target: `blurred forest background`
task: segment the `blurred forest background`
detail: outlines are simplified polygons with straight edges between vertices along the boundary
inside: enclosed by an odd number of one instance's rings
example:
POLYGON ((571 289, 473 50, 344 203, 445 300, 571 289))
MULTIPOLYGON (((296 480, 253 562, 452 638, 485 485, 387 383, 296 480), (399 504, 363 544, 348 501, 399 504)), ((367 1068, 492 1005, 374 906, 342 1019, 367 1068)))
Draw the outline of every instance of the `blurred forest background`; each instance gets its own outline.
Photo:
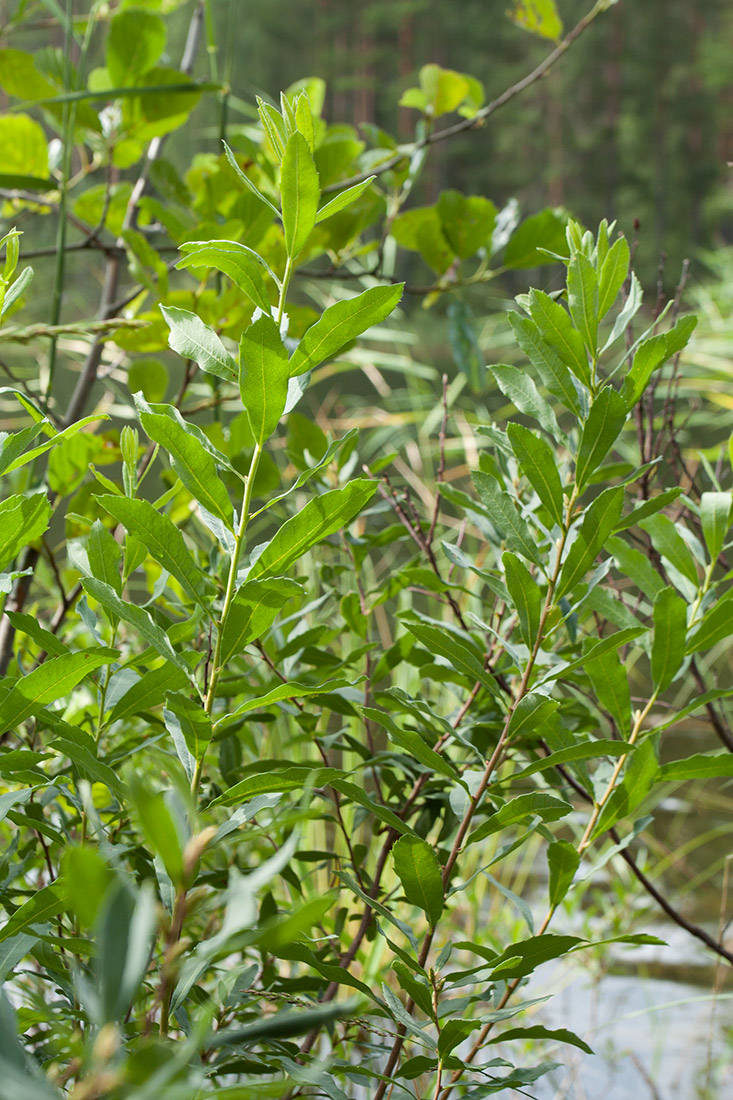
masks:
MULTIPOLYGON (((591 226, 606 215, 631 237, 639 222, 638 270, 646 285, 654 284, 660 253, 667 253, 667 285, 675 283, 683 258, 701 249, 733 241, 733 139, 733 2, 726 0, 647 0, 619 4, 599 18, 547 77, 505 107, 480 134, 468 133, 434 148, 416 201, 432 202, 446 186, 490 197, 499 206, 515 195, 527 214, 548 205, 563 206, 591 226)), ((251 101, 254 92, 271 95, 301 76, 317 74, 328 80, 328 121, 375 122, 404 141, 411 139, 417 112, 395 106, 421 66, 432 61, 483 80, 488 100, 518 79, 547 53, 547 43, 523 34, 505 18, 506 0, 368 0, 357 5, 337 0, 227 0, 216 6, 232 50, 230 78, 234 93, 251 101)), ((558 6, 568 30, 588 9, 587 0, 565 0, 558 6)))

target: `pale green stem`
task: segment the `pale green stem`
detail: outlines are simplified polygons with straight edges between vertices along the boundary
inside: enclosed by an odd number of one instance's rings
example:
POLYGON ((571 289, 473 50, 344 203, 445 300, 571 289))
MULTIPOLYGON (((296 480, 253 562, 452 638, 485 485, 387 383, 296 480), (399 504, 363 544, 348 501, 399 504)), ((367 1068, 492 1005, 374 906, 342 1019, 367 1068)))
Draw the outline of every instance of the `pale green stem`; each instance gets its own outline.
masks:
MULTIPOLYGON (((235 544, 230 563, 221 615, 217 630, 217 638, 211 675, 204 703, 204 709, 209 716, 212 712, 218 683, 222 672, 221 657, 223 634, 236 591, 236 584, 239 565, 245 542, 246 530, 249 518, 253 487, 262 451, 262 444, 256 444, 245 483, 241 514, 235 538, 235 544)), ((196 763, 195 772, 191 782, 191 789, 194 796, 198 791, 203 765, 203 756, 196 763)))

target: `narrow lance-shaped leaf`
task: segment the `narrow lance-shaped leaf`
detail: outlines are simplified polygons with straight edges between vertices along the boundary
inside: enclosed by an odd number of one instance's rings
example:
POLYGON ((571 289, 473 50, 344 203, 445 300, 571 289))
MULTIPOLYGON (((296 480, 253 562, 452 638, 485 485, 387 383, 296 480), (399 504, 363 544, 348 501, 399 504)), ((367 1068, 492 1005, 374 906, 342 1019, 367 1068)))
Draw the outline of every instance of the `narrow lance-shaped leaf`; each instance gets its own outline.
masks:
POLYGON ((534 382, 526 372, 509 365, 500 364, 489 367, 501 390, 516 407, 519 411, 536 419, 543 429, 556 440, 562 436, 555 415, 547 401, 539 393, 534 382))
POLYGON ((306 551, 353 520, 373 496, 377 488, 375 480, 357 479, 338 489, 332 490, 311 499, 302 510, 284 523, 253 564, 249 572, 249 579, 282 572, 301 557, 306 551))
POLYGON ((702 494, 700 504, 700 511, 703 533, 711 561, 716 561, 723 547, 730 525, 731 509, 732 505, 731 492, 706 492, 702 494))
POLYGON ((87 541, 87 554, 91 573, 114 589, 119 596, 122 591, 122 581, 120 571, 122 556, 122 548, 100 521, 96 520, 92 526, 87 541))
POLYGON ((306 140, 297 130, 289 137, 282 162, 281 171, 282 214, 286 248, 290 258, 295 259, 303 249, 316 223, 320 190, 318 173, 306 140))
POLYGON ((594 694, 603 708, 611 714, 623 736, 628 736, 631 726, 631 698, 627 674, 616 649, 611 649, 594 659, 586 661, 584 668, 591 681, 594 694))
POLYGON ((245 330, 240 341, 239 385, 242 402, 245 408, 255 442, 260 446, 273 434, 283 414, 287 400, 289 373, 288 355, 281 338, 279 328, 269 313, 262 316, 245 330))
POLYGON ((0 504, 0 569, 6 568, 15 557, 19 551, 46 531, 50 522, 52 509, 46 493, 40 492, 27 496, 11 496, 0 504))
POLYGON ((572 810, 572 806, 567 802, 552 795, 536 792, 517 796, 506 803, 468 836, 467 845, 473 844, 530 816, 538 816, 544 821, 553 821, 568 815, 572 810))
POLYGON ((630 252, 628 244, 625 238, 621 237, 612 246, 605 257, 601 269, 599 279, 598 312, 599 320, 604 317, 613 304, 628 274, 630 259, 630 252))
POLYGON ((440 867, 434 849, 424 839, 414 836, 403 836, 394 844, 393 851, 395 871, 401 883, 408 901, 422 909, 426 914, 432 927, 435 926, 441 915, 443 907, 443 889, 440 867))
POLYGON ((217 333, 194 313, 175 307, 161 305, 161 311, 170 329, 169 338, 169 346, 182 356, 198 363, 202 370, 226 381, 236 384, 238 376, 237 363, 227 351, 217 333))
POLYGON ((731 637, 733 633, 733 597, 720 599, 705 615, 703 619, 691 633, 687 641, 686 653, 693 653, 708 649, 731 637))
POLYGON ((175 417, 165 413, 140 411, 140 422, 151 440, 164 447, 170 456, 173 469, 183 485, 210 514, 220 518, 229 530, 233 530, 233 507, 227 490, 218 476, 215 460, 192 431, 175 417))
POLYGON ((685 600, 678 596, 672 587, 665 587, 656 597, 653 610, 654 624, 654 635, 651 658, 652 677, 655 686, 659 692, 665 691, 672 682, 684 658, 686 639, 687 607, 685 600))
POLYGON ((208 610, 204 595, 208 580, 191 556, 180 531, 166 514, 160 513, 147 501, 111 495, 97 497, 102 506, 124 527, 127 532, 142 543, 150 553, 180 584, 184 591, 192 600, 208 610))
POLYGON ((164 712, 166 726, 170 729, 172 725, 179 730, 183 737, 188 750, 196 761, 200 760, 212 736, 212 723, 211 718, 200 705, 182 693, 172 692, 167 695, 167 706, 164 712))
POLYGON ((544 340, 537 324, 530 318, 523 318, 518 313, 510 312, 508 318, 518 344, 540 376, 543 384, 549 392, 577 415, 580 415, 581 407, 575 381, 568 367, 551 344, 544 340))
POLYGON ((598 319, 598 284, 594 266, 586 256, 579 252, 572 257, 568 266, 567 287, 570 314, 583 339, 588 351, 594 359, 597 353, 598 319))
POLYGON ((538 634, 541 615, 541 598, 540 589, 526 567, 517 556, 507 550, 502 557, 508 591, 517 613, 522 639, 531 651, 538 634))
POLYGON ((335 355, 342 347, 374 325, 384 320, 394 309, 400 300, 404 284, 400 283, 393 286, 378 286, 370 288, 353 298, 338 302, 328 307, 317 322, 306 331, 290 360, 289 371, 292 376, 299 375, 314 368, 335 355))
POLYGON ((538 565, 542 565, 542 559, 538 549, 535 537, 519 514, 510 495, 502 491, 493 476, 477 470, 473 476, 473 481, 482 503, 499 534, 506 542, 510 549, 538 565))
POLYGON ((176 265, 177 269, 194 268, 211 268, 226 274, 243 293, 259 308, 268 314, 272 305, 262 275, 261 262, 255 253, 245 245, 231 241, 220 241, 200 242, 188 242, 181 246, 184 256, 176 265))
POLYGON ((518 423, 508 423, 507 434, 520 467, 555 522, 562 527, 564 516, 564 504, 562 484, 557 468, 555 455, 546 440, 518 423))
POLYGON ((117 659, 117 650, 98 648, 79 652, 64 654, 46 661, 27 675, 15 680, 0 704, 0 729, 4 731, 13 729, 46 705, 68 695, 90 672, 117 659))
POLYGON ((580 491, 584 488, 593 472, 598 468, 618 436, 624 424, 627 413, 627 407, 623 399, 611 386, 607 386, 598 395, 592 405, 581 434, 576 465, 576 481, 580 491))
POLYGON ((267 631, 286 603, 301 591, 300 585, 284 576, 265 580, 248 580, 238 589, 230 606, 223 632, 220 659, 222 667, 233 658, 242 653, 246 645, 259 638, 267 631))
POLYGON ((554 301, 544 292, 532 289, 529 295, 530 313, 544 340, 556 350, 562 360, 576 377, 586 386, 590 386, 590 371, 587 352, 581 335, 573 326, 569 315, 560 303, 554 301))
POLYGON ((653 373, 668 357, 667 340, 665 334, 650 337, 642 342, 637 349, 631 366, 624 379, 621 392, 628 409, 633 408, 645 390, 653 373))
POLYGON ((175 651, 165 631, 152 620, 148 612, 138 606, 120 598, 112 587, 94 578, 84 578, 81 583, 83 587, 105 610, 109 615, 132 625, 148 645, 152 646, 165 659, 171 661, 189 676, 190 669, 181 655, 175 651))
POLYGON ((559 599, 568 592, 580 581, 591 566, 614 528, 620 516, 624 493, 622 485, 605 490, 594 500, 586 511, 580 530, 564 561, 555 597, 559 599))
POLYGON ((321 207, 317 212, 316 221, 316 225, 337 213, 346 208, 358 199, 368 188, 377 176, 370 176, 365 180, 343 191, 321 207))

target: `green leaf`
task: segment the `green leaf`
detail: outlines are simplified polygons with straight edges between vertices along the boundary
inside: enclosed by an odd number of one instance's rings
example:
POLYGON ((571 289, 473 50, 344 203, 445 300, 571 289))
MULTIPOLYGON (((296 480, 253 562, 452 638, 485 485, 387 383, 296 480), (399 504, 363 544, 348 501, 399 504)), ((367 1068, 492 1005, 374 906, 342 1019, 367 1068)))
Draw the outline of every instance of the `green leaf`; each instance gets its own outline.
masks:
POLYGON ((556 439, 562 436, 555 415, 550 406, 539 393, 532 378, 525 372, 513 366, 501 364, 489 367, 501 390, 519 411, 537 420, 547 433, 556 439))
MULTIPOLYGON (((354 1013, 358 1007, 355 1001, 343 1001, 336 1004, 321 1005, 310 1009, 287 1009, 240 1027, 224 1027, 217 1030, 206 1042, 207 1049, 227 1048, 242 1044, 269 1042, 281 1042, 286 1039, 320 1030, 330 1023, 354 1013)), ((282 1083, 277 1092, 269 1092, 269 1083, 264 1083, 239 1096, 232 1095, 231 1100, 257 1100, 257 1096, 281 1096, 283 1092, 282 1083)), ((309 1075, 303 1079, 303 1084, 313 1084, 309 1075)), ((228 1090, 224 1089, 222 1095, 226 1099, 228 1090)))
POLYGON ((427 915, 430 924, 433 928, 439 919, 443 909, 443 887, 440 867, 434 849, 424 839, 414 836, 403 836, 395 844, 392 850, 395 870, 408 901, 422 909, 427 915))
POLYGON ((563 24, 556 7, 554 0, 514 0, 513 6, 508 16, 513 22, 529 31, 542 37, 557 40, 561 37, 563 30, 563 24))
POLYGON ((624 379, 621 392, 628 409, 633 408, 645 390, 654 371, 668 358, 667 339, 665 334, 651 337, 640 344, 635 353, 632 365, 624 379))
POLYGON ((510 269, 525 269, 556 262, 553 254, 563 254, 567 249, 565 230, 567 218, 549 208, 524 220, 513 233, 506 246, 503 266, 510 269))
POLYGON ((686 653, 690 654, 709 649, 723 641, 729 639, 733 633, 733 598, 725 598, 718 601, 705 615, 701 622, 691 633, 687 640, 686 653))
POLYGON ((379 820, 400 834, 413 834, 414 830, 392 811, 382 803, 373 798, 360 786, 344 778, 336 778, 331 781, 330 785, 352 801, 365 808, 379 820))
POLYGON ((170 456, 173 469, 183 485, 199 503, 212 515, 220 519, 229 530, 233 531, 233 509, 229 494, 217 473, 216 462, 187 424, 173 414, 172 406, 161 407, 172 412, 139 411, 140 422, 150 439, 162 446, 170 456))
POLYGON ((581 657, 569 662, 559 664, 534 685, 537 687, 561 676, 564 677, 572 671, 585 665, 587 661, 600 657, 604 653, 618 648, 646 633, 646 627, 640 626, 623 629, 591 645, 581 657))
POLYGON ((572 257, 568 266, 567 279, 567 289, 570 315, 584 342, 591 357, 596 358, 597 352, 599 298, 598 283, 595 268, 589 259, 578 251, 572 257))
POLYGON ((94 598, 115 619, 124 621, 134 626, 143 639, 167 660, 172 661, 188 675, 191 671, 182 656, 175 651, 165 631, 153 621, 149 613, 142 608, 120 598, 113 588, 94 578, 82 578, 82 585, 86 592, 94 598))
POLYGON ((5 611, 6 614, 16 631, 25 635, 32 640, 42 649, 52 656, 58 656, 68 652, 70 648, 63 643, 50 631, 43 628, 35 617, 24 613, 9 611, 5 611))
POLYGON ((466 259, 473 255, 490 241, 496 221, 497 211, 496 206, 489 200, 481 196, 467 196, 456 190, 441 191, 437 204, 437 211, 445 238, 459 259, 466 259))
POLYGON ((271 302, 261 272, 262 261, 251 249, 244 245, 233 241, 187 242, 180 246, 184 256, 176 265, 177 269, 206 267, 219 271, 227 275, 242 292, 259 308, 268 315, 271 310, 271 302))
POLYGON ((318 173, 307 143, 303 135, 296 131, 289 138, 282 161, 281 174, 282 215, 286 248, 289 258, 293 261, 304 248, 316 222, 320 192, 318 173))
POLYGON ((697 587, 698 583, 698 572, 693 558, 686 544, 671 521, 664 515, 654 515, 642 521, 640 525, 649 535, 655 550, 664 558, 684 577, 697 587))
POLYGON ((6 473, 14 462, 20 459, 27 446, 31 442, 45 429, 50 426, 50 422, 44 418, 40 423, 32 424, 18 432, 10 434, 2 433, 0 444, 0 475, 6 473))
POLYGON ((619 821, 633 813, 649 793, 658 777, 659 768, 652 739, 647 738, 629 758, 623 779, 613 792, 601 811, 589 840, 596 839, 619 821))
POLYGON ((540 436, 523 426, 512 422, 507 425, 507 434, 515 456, 523 473, 527 478, 543 504, 558 525, 562 527, 564 520, 564 502, 562 484, 557 468, 557 459, 550 445, 540 436))
POLYGON ((133 775, 128 785, 129 794, 142 832, 147 844, 154 853, 160 856, 167 874, 176 888, 180 888, 184 883, 183 844, 176 823, 167 802, 165 793, 161 791, 154 792, 146 788, 138 778, 133 775))
POLYGON ((587 741, 552 752, 549 756, 541 758, 520 771, 513 774, 512 779, 517 780, 562 764, 600 758, 608 756, 613 757, 621 756, 633 750, 634 745, 627 742, 610 739, 598 739, 587 741))
POLYGON ((188 749, 195 761, 200 761, 212 736, 212 723, 211 718, 200 705, 185 695, 177 692, 167 694, 167 705, 164 711, 164 719, 167 727, 174 736, 181 735, 188 749))
POLYGON ((470 86, 466 77, 462 74, 449 69, 445 69, 437 64, 431 63, 425 65, 421 68, 419 76, 420 86, 425 96, 427 106, 431 108, 431 114, 436 117, 456 110, 470 93, 470 86))
POLYGON ((566 840, 562 839, 551 842, 548 846, 547 853, 549 872, 549 899, 551 908, 555 908, 564 898, 573 881, 580 862, 580 856, 573 844, 566 840))
POLYGON ((542 601, 539 587, 526 567, 516 555, 506 550, 502 557, 507 587, 519 619, 520 633, 525 644, 531 650, 537 637, 540 622, 542 601))
POLYGON ((0 86, 7 94, 25 101, 44 99, 55 95, 56 89, 37 68, 32 54, 17 49, 1 49, 0 54, 0 86))
POLYGON ((536 539, 518 512, 510 495, 502 491, 496 481, 491 475, 478 471, 473 474, 473 481, 482 503, 491 521, 510 549, 538 565, 542 565, 542 558, 539 552, 536 539))
POLYGON ((44 533, 49 525, 52 512, 51 505, 45 492, 39 492, 28 496, 15 495, 8 498, 0 504, 0 570, 6 569, 17 555, 19 551, 44 533))
POLYGON ((345 345, 390 315, 400 301, 404 284, 400 283, 393 286, 375 286, 352 298, 335 303, 327 308, 316 323, 307 330, 290 359, 289 372, 291 376, 303 374, 336 355, 345 345))
POLYGON ((554 1042, 559 1042, 574 1046, 587 1053, 592 1055, 594 1052, 587 1043, 573 1032, 563 1028, 557 1029, 549 1029, 539 1024, 524 1028, 519 1027, 507 1030, 494 1038, 491 1042, 503 1042, 517 1039, 525 1042, 532 1039, 545 1039, 554 1042))
POLYGON ((225 152, 226 158, 238 177, 255 196, 268 207, 278 220, 282 220, 282 215, 275 205, 263 194, 259 190, 250 178, 245 174, 237 163, 234 153, 229 147, 226 142, 222 142, 225 152))
POLYGON ((576 463, 576 482, 580 491, 585 488, 590 477, 601 463, 612 446, 622 429, 626 419, 627 407, 622 397, 610 386, 606 386, 597 396, 592 405, 582 430, 576 463))
POLYGON ((210 806, 231 806, 263 794, 320 788, 333 782, 344 775, 343 771, 332 768, 320 768, 309 766, 300 766, 266 772, 249 776, 235 784, 224 793, 213 800, 210 806))
POLYGON ((472 683, 478 681, 493 695, 498 695, 499 690, 495 680, 484 667, 480 658, 468 645, 463 643, 449 630, 410 619, 404 619, 404 624, 411 634, 426 647, 432 655, 439 655, 446 659, 451 667, 469 679, 472 683))
POLYGON ((531 316, 538 328, 543 339, 553 347, 570 371, 586 386, 590 386, 590 371, 587 352, 581 335, 573 326, 569 315, 560 303, 554 301, 544 292, 532 289, 529 294, 529 304, 531 316))
POLYGON ((170 347, 184 358, 191 359, 198 363, 202 370, 228 382, 236 384, 238 379, 238 368, 234 359, 226 350, 216 332, 195 314, 179 308, 160 305, 161 311, 170 329, 169 340, 170 347))
MULTIPOLYGON (((6 112, 0 119, 0 146, 2 150, 2 171, 5 176, 21 175, 42 183, 42 189, 46 191, 45 185, 49 176, 48 154, 46 138, 43 129, 39 123, 26 114, 10 114, 6 112)), ((30 185, 35 188, 35 183, 30 185)))
POLYGON ((241 654, 247 645, 263 636, 284 606, 302 590, 300 585, 284 577, 278 577, 265 580, 247 580, 237 591, 232 602, 224 625, 220 658, 221 666, 225 665, 233 658, 241 654))
POLYGON ((417 251, 431 268, 441 274, 445 273, 455 258, 453 251, 444 234, 440 217, 436 206, 424 206, 413 208, 397 216, 392 223, 390 231, 395 241, 408 250, 417 251))
POLYGON ((161 705, 168 691, 176 691, 186 686, 190 679, 178 666, 167 663, 159 667, 148 671, 119 698, 112 708, 107 718, 108 723, 110 723, 142 713, 161 705))
POLYGON ((165 49, 166 41, 165 25, 160 17, 151 12, 138 8, 119 12, 111 19, 106 37, 106 65, 112 84, 123 88, 138 83, 137 78, 153 67, 165 49))
POLYGON ((311 499, 303 509, 284 523, 251 566, 249 573, 249 579, 281 573, 312 547, 351 522, 361 511, 376 492, 377 482, 365 479, 357 479, 338 489, 331 490, 311 499))
POLYGON ((474 393, 481 393, 486 386, 486 374, 483 354, 479 346, 475 330, 473 315, 469 305, 461 298, 455 298, 448 304, 448 336, 452 352, 457 366, 467 378, 470 386, 474 393))
POLYGON ((475 1031, 482 1026, 482 1020, 468 1020, 456 1018, 451 1018, 443 1022, 438 1041, 438 1052, 441 1058, 445 1058, 458 1046, 463 1042, 475 1031))
POLYGON ((685 652, 687 617, 687 605, 685 600, 678 596, 672 587, 666 587, 658 593, 654 602, 654 634, 651 658, 652 679, 655 686, 659 692, 664 692, 673 681, 682 663, 685 652))
POLYGON ((558 702, 537 693, 529 693, 524 695, 518 700, 513 709, 507 732, 509 737, 514 740, 518 738, 537 737, 541 732, 541 727, 558 707, 558 702))
POLYGON ((555 597, 557 601, 575 586, 584 576, 595 560, 618 521, 621 511, 624 494, 622 485, 604 490, 591 504, 586 511, 579 532, 568 553, 563 565, 555 597))
POLYGON ((545 962, 561 957, 583 942, 579 937, 545 933, 535 937, 509 945, 502 954, 493 960, 493 968, 489 976, 490 980, 496 979, 505 980, 523 977, 529 974, 538 966, 545 962))
POLYGON ((598 318, 602 319, 613 305, 627 277, 630 263, 630 251, 626 238, 620 237, 612 246, 605 257, 599 274, 598 318))
POLYGON ((581 410, 577 389, 570 371, 553 346, 544 340, 537 324, 531 318, 523 318, 515 312, 510 312, 507 316, 517 342, 539 374, 543 384, 548 391, 579 417, 581 410))
POLYGON ((365 180, 346 189, 325 204, 318 210, 315 222, 318 224, 351 205, 370 187, 376 176, 370 176, 365 180))
POLYGON ((678 486, 652 497, 623 517, 616 526, 615 533, 632 527, 643 520, 661 510, 678 498, 683 490, 678 486))
POLYGON ((114 649, 97 648, 62 655, 49 659, 29 673, 13 682, 10 690, 0 702, 0 728, 4 731, 13 729, 46 705, 66 696, 88 675, 98 668, 115 660, 119 654, 114 649))
POLYGON ((181 532, 166 514, 160 513, 146 500, 135 500, 110 494, 96 497, 100 504, 121 524, 130 535, 142 543, 151 555, 177 580, 186 594, 206 610, 210 610, 205 595, 208 579, 194 561, 187 548, 181 532))
POLYGON ((240 393, 255 443, 262 446, 275 430, 285 409, 288 393, 289 367, 287 351, 282 342, 278 326, 269 311, 248 327, 241 336, 240 349, 239 383, 240 393))
POLYGON ((88 537, 86 547, 91 574, 115 590, 119 597, 122 593, 122 580, 120 571, 122 559, 122 549, 120 545, 99 520, 95 520, 88 537))
POLYGON ((32 925, 42 923, 64 911, 68 904, 68 889, 65 882, 57 880, 56 881, 36 891, 30 899, 19 907, 0 930, 0 942, 19 934, 32 925))
POLYGON ((452 780, 459 779, 459 774, 451 762, 443 755, 435 751, 416 730, 401 728, 388 712, 371 707, 363 706, 359 708, 366 718, 379 724, 387 731, 391 740, 407 751, 410 755, 428 768, 431 773, 441 774, 452 780))
POLYGON ((657 780, 662 781, 677 782, 708 778, 720 778, 733 776, 733 755, 727 751, 719 753, 699 753, 663 764, 659 769, 657 780))
POLYGON ((711 561, 715 562, 721 552, 730 527, 731 508, 733 504, 731 491, 725 492, 704 492, 701 497, 700 504, 700 514, 704 538, 707 546, 711 561))
POLYGON ((9 473, 25 465, 50 450, 55 448, 81 431, 89 424, 109 419, 107 415, 98 413, 83 418, 60 432, 56 432, 44 443, 32 449, 14 460, 3 472, 9 473))
POLYGON ((591 681, 594 693, 599 702, 611 715, 617 724, 622 736, 628 736, 631 728, 631 700, 629 684, 625 669, 618 654, 617 648, 613 648, 592 659, 586 657, 585 670, 591 681))
POLYGON ((236 710, 219 718, 215 724, 215 729, 230 724, 231 720, 243 714, 256 710, 264 709, 274 703, 285 700, 312 696, 320 694, 331 694, 343 688, 351 688, 362 681, 350 681, 343 679, 326 680, 320 685, 306 685, 293 681, 286 681, 280 684, 262 696, 249 699, 238 706, 236 710))
POLYGON ((466 846, 478 842, 495 833, 518 823, 530 816, 538 816, 544 821, 553 821, 563 817, 572 812, 572 806, 567 802, 552 795, 536 792, 517 796, 506 803, 468 836, 466 846))
POLYGON ((85 845, 75 845, 66 849, 62 861, 62 874, 68 890, 68 898, 71 909, 83 927, 90 928, 94 923, 105 893, 112 879, 112 872, 97 850, 85 845))

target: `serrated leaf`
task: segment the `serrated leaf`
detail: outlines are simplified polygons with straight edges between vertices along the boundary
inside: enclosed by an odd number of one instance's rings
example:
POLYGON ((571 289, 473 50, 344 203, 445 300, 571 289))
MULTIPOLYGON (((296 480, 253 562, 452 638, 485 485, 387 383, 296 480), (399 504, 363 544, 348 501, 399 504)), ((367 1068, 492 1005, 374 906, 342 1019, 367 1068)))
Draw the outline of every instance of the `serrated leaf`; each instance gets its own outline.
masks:
POLYGON ((502 491, 496 481, 491 475, 478 471, 473 474, 474 484, 488 516, 510 549, 538 565, 542 565, 542 559, 538 549, 536 539, 523 519, 519 514, 510 495, 502 491))
POLYGON ((519 411, 537 420, 547 433, 557 440, 562 435, 551 407, 539 393, 534 382, 526 372, 509 365, 500 364, 489 367, 501 390, 519 411))
POLYGON ((531 318, 523 318, 515 312, 509 312, 508 319, 518 344, 538 372, 546 389, 577 415, 580 415, 581 408, 576 387, 570 371, 553 346, 543 339, 538 325, 531 318))

